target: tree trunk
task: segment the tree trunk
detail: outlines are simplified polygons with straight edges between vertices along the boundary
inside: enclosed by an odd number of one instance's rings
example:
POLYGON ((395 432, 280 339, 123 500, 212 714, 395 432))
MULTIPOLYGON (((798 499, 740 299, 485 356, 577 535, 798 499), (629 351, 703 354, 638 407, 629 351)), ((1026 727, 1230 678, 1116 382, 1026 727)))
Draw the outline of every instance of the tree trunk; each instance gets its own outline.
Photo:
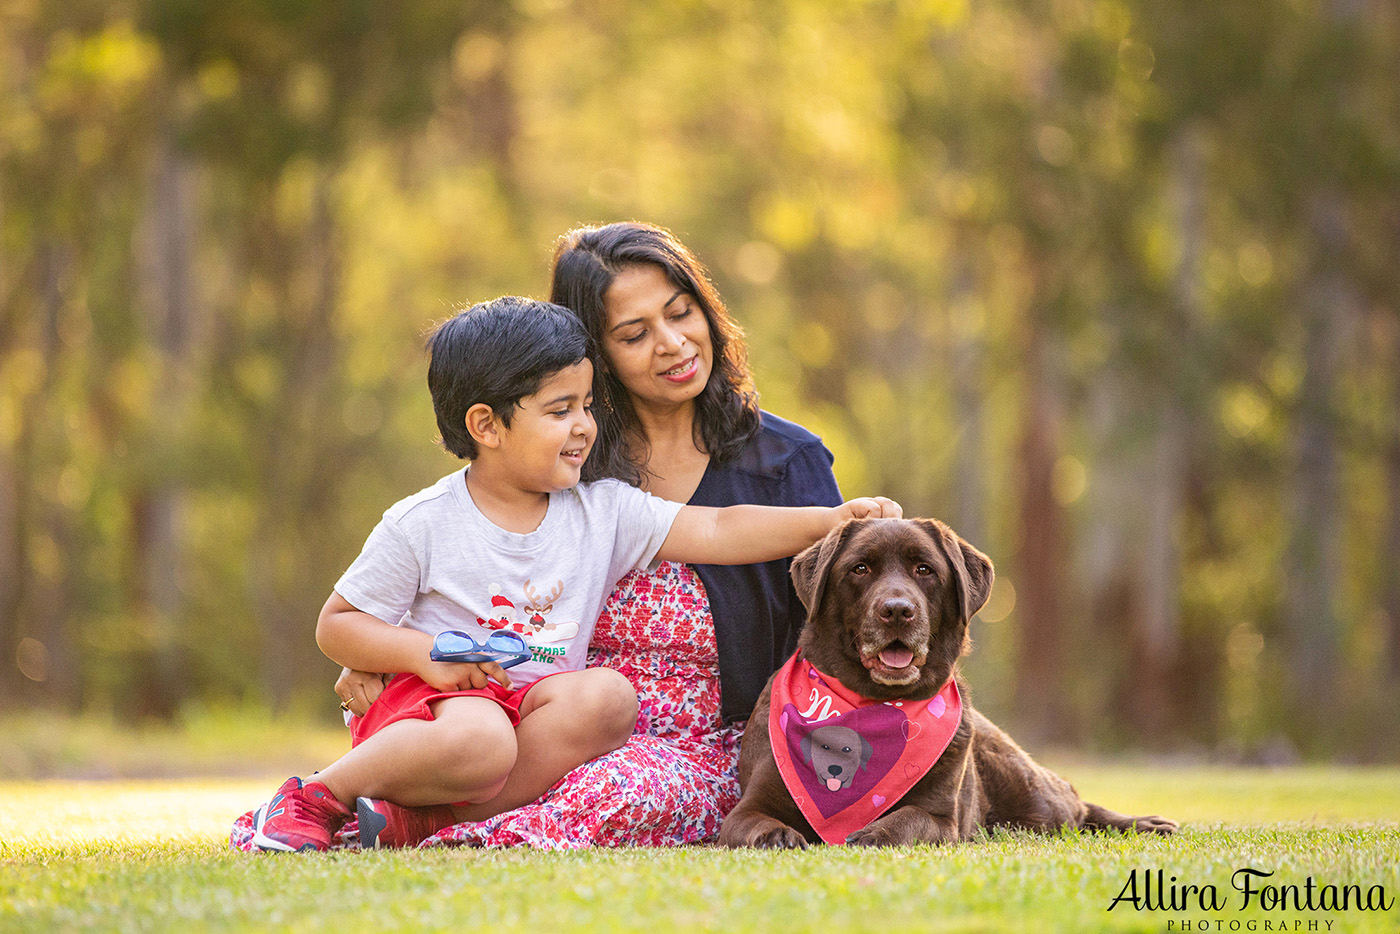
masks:
POLYGON ((1075 732, 1065 695, 1064 645, 1066 634, 1064 594, 1068 549, 1064 515, 1054 496, 1054 468, 1058 454, 1059 401, 1046 366, 1050 352, 1043 324, 1032 311, 1026 350, 1026 394, 1021 441, 1019 582, 1017 612, 1020 636, 1017 688, 1018 711, 1025 720, 1025 736, 1032 742, 1059 742, 1073 739, 1075 732))
POLYGON ((0 438, 0 707, 8 708, 17 696, 22 676, 17 663, 20 634, 19 614, 22 576, 25 572, 20 539, 19 479, 13 442, 19 439, 0 438))
MULTIPOLYGON (((183 443, 192 391, 197 318, 194 280, 195 206, 195 167, 176 144, 174 127, 167 125, 156 151, 149 199, 138 242, 139 300, 153 347, 159 352, 159 371, 151 423, 157 449, 167 461, 183 443)), ((165 464, 155 464, 132 496, 134 614, 145 622, 149 641, 139 663, 144 669, 131 707, 140 714, 169 717, 191 692, 183 633, 184 554, 183 517, 187 495, 185 480, 165 464)))
POLYGON ((1304 370, 1295 425, 1295 466, 1291 479, 1292 525, 1288 551, 1285 619, 1290 642, 1294 719, 1300 737, 1315 736, 1334 710, 1342 628, 1335 607, 1341 568, 1341 515, 1339 445, 1334 398, 1341 359, 1343 319, 1353 304, 1350 285, 1340 266, 1348 246, 1347 209, 1339 192, 1328 190, 1317 193, 1308 208, 1315 255, 1302 296, 1304 370))
POLYGON ((976 300, 975 283, 969 261, 964 257, 959 257, 949 301, 953 319, 951 328, 952 390, 958 437, 953 466, 954 497, 953 510, 954 527, 964 538, 982 547, 990 547, 985 517, 986 483, 988 461, 984 447, 985 427, 983 371, 984 335, 963 310, 976 300))
POLYGON ((25 531, 20 549, 30 548, 32 557, 23 571, 19 609, 22 630, 38 644, 26 653, 31 664, 28 695, 40 703, 76 710, 81 695, 81 669, 72 637, 72 558, 77 552, 72 520, 50 494, 53 470, 37 432, 62 420, 56 400, 63 350, 60 328, 74 258, 67 245, 51 243, 40 250, 41 297, 43 313, 41 345, 46 369, 43 383, 25 418, 28 435, 20 471, 20 508, 28 513, 21 521, 25 531))
POLYGON ((1383 589, 1381 604, 1387 628, 1388 658, 1387 670, 1393 691, 1400 694, 1400 571, 1395 570, 1400 562, 1400 340, 1396 340, 1393 350, 1395 359, 1392 359, 1393 395, 1390 436, 1385 449, 1386 481, 1388 496, 1388 512, 1382 547, 1382 561, 1383 589))
MULTIPOLYGON (((317 539, 339 484, 339 465, 332 455, 327 427, 335 423, 341 394, 335 377, 339 352, 334 323, 339 297, 341 260, 334 214, 333 180, 325 169, 316 182, 311 218, 304 238, 307 248, 299 254, 304 269, 289 269, 287 274, 312 276, 303 308, 290 317, 297 321, 288 356, 284 360, 285 378, 273 418, 277 437, 265 467, 262 488, 266 490, 251 562, 252 590, 262 632, 263 655, 260 668, 265 696, 281 709, 311 680, 333 669, 318 650, 314 638, 315 611, 325 595, 306 593, 307 570, 323 546, 317 539)), ((327 693, 333 681, 332 675, 324 681, 327 693)))
POLYGON ((1174 711, 1181 706, 1177 681, 1180 665, 1179 558, 1174 527, 1182 508, 1187 428, 1168 389, 1134 384, 1129 374, 1109 371, 1095 382, 1089 424, 1095 448, 1093 481, 1085 548, 1093 634, 1104 648, 1106 689, 1099 701, 1100 723, 1140 744, 1162 747, 1178 739, 1174 711))
POLYGON ((1199 723, 1201 718, 1177 716, 1177 712, 1201 708, 1193 700, 1213 694, 1197 670, 1178 670, 1182 645, 1179 585, 1180 571, 1177 525, 1183 506, 1191 428, 1187 407, 1195 380, 1194 329, 1203 314, 1204 257, 1207 243, 1205 139, 1199 127, 1179 127, 1168 149, 1170 190, 1180 255, 1172 282, 1172 306, 1167 339, 1172 347, 1163 349, 1162 359, 1172 362, 1160 374, 1161 385, 1148 388, 1154 411, 1149 419, 1155 434, 1146 467, 1140 615, 1135 623, 1137 650, 1134 667, 1141 678, 1142 690, 1134 707, 1136 733, 1143 737, 1169 737, 1176 723, 1199 723))

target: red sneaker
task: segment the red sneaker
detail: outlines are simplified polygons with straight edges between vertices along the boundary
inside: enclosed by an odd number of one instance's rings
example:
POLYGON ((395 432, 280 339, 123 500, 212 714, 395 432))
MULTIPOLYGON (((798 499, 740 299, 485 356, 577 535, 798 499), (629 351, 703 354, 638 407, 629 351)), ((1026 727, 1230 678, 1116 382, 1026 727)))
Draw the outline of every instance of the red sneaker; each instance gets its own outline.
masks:
POLYGON ((415 846, 438 831, 457 822, 451 806, 403 807, 384 800, 359 797, 356 806, 359 828, 359 841, 362 849, 415 846))
POLYGON ((349 809, 332 795, 322 783, 314 781, 305 783, 297 776, 287 779, 268 803, 259 808, 255 815, 253 843, 264 851, 324 851, 329 849, 332 837, 351 816, 349 809))

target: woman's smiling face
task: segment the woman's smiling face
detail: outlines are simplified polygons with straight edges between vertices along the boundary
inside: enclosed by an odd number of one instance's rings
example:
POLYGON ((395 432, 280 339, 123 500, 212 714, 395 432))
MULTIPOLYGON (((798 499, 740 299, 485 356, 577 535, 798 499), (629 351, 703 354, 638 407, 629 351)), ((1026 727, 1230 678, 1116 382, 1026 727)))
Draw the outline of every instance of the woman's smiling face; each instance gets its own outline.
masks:
POLYGON ((667 409, 692 403, 708 382, 714 360, 708 319, 694 296, 673 284, 660 267, 648 264, 628 267, 619 272, 603 298, 607 317, 603 349, 608 365, 632 397, 637 408, 667 409))

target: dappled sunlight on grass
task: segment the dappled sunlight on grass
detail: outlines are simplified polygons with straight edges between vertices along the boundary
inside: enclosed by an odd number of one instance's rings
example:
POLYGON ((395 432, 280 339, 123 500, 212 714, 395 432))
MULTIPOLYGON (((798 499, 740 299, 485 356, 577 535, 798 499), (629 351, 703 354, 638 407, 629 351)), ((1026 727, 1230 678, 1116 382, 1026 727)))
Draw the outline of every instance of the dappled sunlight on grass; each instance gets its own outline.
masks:
POLYGON ((1072 783, 1085 799, 1125 813, 1158 813, 1189 824, 1237 826, 1279 823, 1337 824, 1381 822, 1400 827, 1400 768, 1315 765, 1276 768, 1164 765, 1147 762, 1127 763, 1069 761, 1048 763, 1072 783))
POLYGON ((122 779, 236 776, 255 776, 284 771, 311 770, 328 764, 349 748, 349 733, 344 727, 316 721, 306 714, 275 715, 263 709, 195 707, 184 712, 176 723, 129 725, 96 714, 76 717, 40 712, 0 718, 0 780, 56 778, 83 779, 122 779))
POLYGON ((1187 820, 1177 836, 1069 833, 1050 836, 1000 831, 964 845, 873 850, 818 846, 802 852, 731 851, 708 847, 568 851, 445 849, 250 856, 227 849, 224 840, 233 819, 265 798, 284 776, 217 780, 0 782, 0 930, 21 934, 62 932, 358 932, 457 930, 466 924, 495 932, 694 931, 877 934, 897 932, 1162 932, 1183 919, 1261 927, 1262 923, 1332 921, 1349 934, 1395 934, 1395 911, 1267 912, 1242 906, 1229 881, 1240 866, 1274 873, 1273 879, 1294 884, 1308 878, 1399 891, 1400 822, 1395 819, 1400 770, 1311 767, 1263 770, 1084 762, 1056 763, 1089 796, 1117 809, 1158 811, 1187 820), (1160 871, 1187 882, 1219 886, 1229 903, 1211 913, 1112 904, 1133 874, 1160 871))
POLYGON ((161 840, 226 841, 233 819, 267 799, 285 776, 271 776, 261 779, 87 782, 79 781, 0 782, 0 848, 7 844, 62 847, 103 841, 141 843, 161 840))
POLYGON ((966 845, 872 850, 818 846, 801 852, 731 851, 708 847, 568 851, 444 849, 250 857, 200 842, 152 841, 146 844, 70 845, 54 850, 0 844, 0 931, 12 932, 95 931, 363 932, 459 930, 468 925, 493 932, 692 931, 876 934, 939 932, 1179 931, 1181 918, 1221 920, 1221 930, 1265 930, 1261 920, 1289 921, 1288 930, 1330 930, 1358 934, 1395 934, 1395 911, 1263 913, 1258 907, 1246 910, 1229 886, 1231 873, 1240 865, 1276 872, 1279 880, 1315 879, 1397 890, 1395 829, 1297 828, 1187 831, 1173 838, 1131 835, 998 833, 966 845), (1132 873, 1159 869, 1194 883, 1219 885, 1230 899, 1221 911, 1187 913, 1128 905, 1108 910, 1132 873))
MULTIPOLYGON (((1056 765, 1087 799, 1127 813, 1159 813, 1176 819, 1190 829, 1309 825, 1400 829, 1400 768, 1351 768, 1315 766, 1269 769, 1206 767, 1160 767, 1083 761, 1056 765)), ((121 843, 177 839, 216 842, 225 841, 233 819, 263 802, 286 776, 278 771, 254 778, 160 780, 0 782, 0 841, 30 847, 58 847, 102 841, 121 843)), ((301 775, 313 771, 309 762, 301 775)))
MULTIPOLYGON (((165 775, 228 776, 166 779, 123 777, 108 782, 71 779, 0 781, 0 842, 37 847, 58 847, 102 841, 119 843, 176 840, 223 842, 235 817, 263 802, 288 774, 307 774, 335 759, 347 746, 344 731, 261 717, 205 715, 184 726, 137 731, 109 729, 97 721, 13 721, 0 746, 10 750, 10 763, 24 761, 67 776, 161 776, 165 775)), ((1167 815, 1194 829, 1297 825, 1400 827, 1400 768, 1312 766, 1257 768, 1092 760, 1063 755, 1047 757, 1047 764, 1071 781, 1086 799, 1126 813, 1167 815)))

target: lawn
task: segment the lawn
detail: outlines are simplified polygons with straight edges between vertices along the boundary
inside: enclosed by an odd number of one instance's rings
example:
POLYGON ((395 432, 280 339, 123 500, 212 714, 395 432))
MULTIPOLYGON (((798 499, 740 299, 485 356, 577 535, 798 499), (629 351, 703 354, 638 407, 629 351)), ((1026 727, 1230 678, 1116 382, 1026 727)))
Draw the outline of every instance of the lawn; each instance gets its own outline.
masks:
POLYGON ((227 850, 222 842, 232 818, 267 794, 283 775, 234 780, 0 781, 0 932, 155 931, 463 931, 781 931, 1329 931, 1397 933, 1400 924, 1400 769, 1306 767, 1272 770, 1056 762, 1086 797, 1127 811, 1158 811, 1183 820, 1183 832, 1171 839, 1068 834, 1053 838, 1005 833, 970 845, 875 852, 826 847, 801 853, 730 852, 707 848, 552 853, 455 849, 250 858, 227 850), (1311 878, 1316 902, 1327 886, 1353 886, 1348 910, 1262 909, 1256 894, 1247 908, 1231 879, 1243 867, 1271 873, 1254 884, 1294 885, 1305 900, 1311 878), (1160 869, 1166 886, 1215 886, 1220 907, 1203 911, 1194 890, 1184 910, 1130 904, 1123 887, 1135 876, 1142 897, 1160 869), (1356 894, 1375 900, 1383 887, 1386 910, 1357 908, 1356 894))

